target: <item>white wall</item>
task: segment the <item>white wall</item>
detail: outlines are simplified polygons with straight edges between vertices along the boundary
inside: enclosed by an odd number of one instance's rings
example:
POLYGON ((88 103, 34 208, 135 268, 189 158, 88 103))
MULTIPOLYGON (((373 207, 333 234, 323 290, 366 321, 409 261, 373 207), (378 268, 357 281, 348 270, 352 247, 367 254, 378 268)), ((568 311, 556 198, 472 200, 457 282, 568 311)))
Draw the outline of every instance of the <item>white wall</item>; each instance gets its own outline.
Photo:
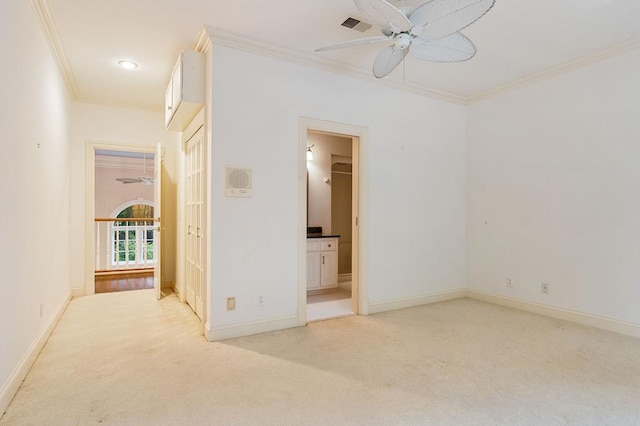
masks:
POLYGON ((0 158, 0 219, 0 267, 2 271, 0 307, 0 414, 5 409, 37 353, 37 342, 44 343, 47 326, 65 304, 69 295, 68 280, 68 235, 69 151, 68 120, 69 98, 41 28, 28 1, 2 1, 0 5, 0 49, 3 53, 3 64, 0 68, 0 80, 4 82, 2 91, 4 100, 0 117, 0 144, 2 151, 0 158))
POLYGON ((211 328, 243 323, 296 316, 297 306, 298 255, 299 207, 298 191, 299 159, 299 116, 364 126, 370 129, 369 146, 363 146, 363 178, 368 189, 361 212, 362 232, 367 233, 369 303, 447 291, 465 287, 466 198, 465 193, 465 107, 381 87, 366 82, 225 47, 213 45, 212 130, 212 253, 211 328), (225 198, 224 193, 224 168, 227 163, 253 168, 253 197, 244 199, 225 198), (237 296, 236 311, 225 311, 226 296, 237 296), (265 296, 265 307, 257 307, 258 295, 265 296))
POLYGON ((640 324, 640 119, 640 52, 636 51, 620 56, 474 104, 468 110, 468 284, 471 288, 495 294, 640 324), (541 282, 548 282, 551 290, 547 296, 540 293, 541 282), (513 278, 513 288, 506 288, 506 277, 513 278))
POLYGON ((351 138, 347 138, 331 135, 313 133, 309 132, 307 142, 307 146, 316 145, 311 149, 314 155, 314 159, 307 162, 307 167, 309 179, 308 185, 308 226, 322 226, 324 234, 328 234, 333 233, 331 222, 331 202, 332 154, 347 157, 352 157, 352 143, 351 138), (323 180, 326 178, 330 180, 328 183, 323 180))
MULTIPOLYGON (((71 286, 75 293, 82 293, 85 286, 84 278, 85 252, 85 235, 84 231, 85 211, 85 154, 89 142, 94 142, 120 146, 124 149, 128 147, 148 148, 154 150, 158 142, 163 143, 166 151, 165 160, 166 172, 163 176, 163 216, 165 227, 163 245, 175 246, 176 194, 178 179, 178 170, 177 161, 180 145, 178 133, 168 131, 164 126, 164 115, 160 112, 147 111, 80 103, 73 103, 71 113, 71 184, 70 221, 71 225, 70 244, 70 261, 71 286)), ((163 257, 163 270, 166 280, 175 280, 175 255, 168 258, 163 257)))

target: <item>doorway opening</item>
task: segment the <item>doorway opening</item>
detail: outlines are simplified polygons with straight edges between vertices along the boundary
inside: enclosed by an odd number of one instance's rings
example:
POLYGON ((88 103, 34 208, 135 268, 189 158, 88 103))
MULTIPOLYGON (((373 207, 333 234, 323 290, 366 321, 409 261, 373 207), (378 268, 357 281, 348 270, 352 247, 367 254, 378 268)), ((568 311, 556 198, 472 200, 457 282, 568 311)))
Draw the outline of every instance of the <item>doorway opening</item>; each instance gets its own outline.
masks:
POLYGON ((299 316, 309 322, 367 313, 363 297, 363 286, 359 275, 361 259, 359 247, 361 239, 359 219, 360 211, 360 147, 367 130, 358 127, 314 120, 301 119, 301 138, 304 144, 306 185, 302 191, 304 195, 304 229, 303 258, 304 282, 300 289, 299 316))
POLYGON ((156 290, 157 297, 161 292, 160 261, 161 257, 159 228, 160 202, 160 150, 135 149, 101 144, 89 143, 87 151, 87 191, 85 245, 87 254, 85 264, 85 294, 112 292, 152 288, 156 290))
MULTIPOLYGON (((101 181, 106 171, 96 169, 96 213, 101 218, 96 218, 96 254, 95 293, 117 292, 153 288, 154 269, 158 256, 158 245, 155 240, 153 219, 154 215, 154 204, 152 200, 144 200, 139 197, 135 200, 131 200, 118 207, 109 215, 103 218, 99 207, 104 205, 105 199, 114 198, 107 192, 101 190, 111 182, 101 181)), ((115 190, 116 195, 122 191, 115 190)))

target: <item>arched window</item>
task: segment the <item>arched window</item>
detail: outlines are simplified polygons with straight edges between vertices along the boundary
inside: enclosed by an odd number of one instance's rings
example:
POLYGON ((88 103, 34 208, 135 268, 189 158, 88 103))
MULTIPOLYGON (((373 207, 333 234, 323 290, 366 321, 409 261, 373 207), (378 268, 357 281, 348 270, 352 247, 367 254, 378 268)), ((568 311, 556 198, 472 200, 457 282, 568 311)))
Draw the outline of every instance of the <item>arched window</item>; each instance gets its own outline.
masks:
POLYGON ((116 211, 115 217, 123 220, 114 222, 111 234, 111 266, 118 268, 136 268, 153 267, 157 258, 157 248, 154 240, 153 203, 146 201, 133 201, 121 205, 116 211))
POLYGON ((118 218, 153 218, 154 209, 153 205, 147 204, 133 204, 121 210, 116 216, 118 218))

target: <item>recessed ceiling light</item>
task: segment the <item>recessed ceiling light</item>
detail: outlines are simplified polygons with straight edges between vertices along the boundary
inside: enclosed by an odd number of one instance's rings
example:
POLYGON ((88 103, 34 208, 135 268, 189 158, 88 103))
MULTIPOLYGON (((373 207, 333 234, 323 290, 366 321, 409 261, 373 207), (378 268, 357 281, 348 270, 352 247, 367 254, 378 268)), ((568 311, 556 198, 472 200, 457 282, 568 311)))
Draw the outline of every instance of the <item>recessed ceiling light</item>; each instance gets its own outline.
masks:
POLYGON ((118 62, 118 66, 124 69, 128 70, 132 70, 138 68, 139 66, 138 64, 132 61, 128 60, 121 60, 119 61, 118 62))

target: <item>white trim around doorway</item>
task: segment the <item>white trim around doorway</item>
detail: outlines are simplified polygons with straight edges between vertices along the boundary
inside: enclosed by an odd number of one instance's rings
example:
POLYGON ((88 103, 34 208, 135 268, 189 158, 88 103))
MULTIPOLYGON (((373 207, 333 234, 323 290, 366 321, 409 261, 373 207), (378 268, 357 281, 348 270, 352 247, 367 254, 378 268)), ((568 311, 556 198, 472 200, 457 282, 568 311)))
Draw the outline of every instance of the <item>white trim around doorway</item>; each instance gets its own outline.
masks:
POLYGON ((299 149, 298 204, 299 208, 298 269, 298 325, 303 326, 307 324, 306 301, 307 295, 306 278, 307 274, 306 261, 307 188, 306 182, 307 164, 306 155, 307 135, 309 131, 334 134, 357 139, 356 145, 358 149, 353 152, 357 154, 357 164, 359 164, 358 215, 358 257, 356 261, 358 265, 357 313, 361 315, 368 315, 369 311, 368 298, 368 279, 367 275, 368 267, 368 216, 365 208, 368 204, 368 165, 369 129, 364 127, 304 117, 299 117, 299 149))
MULTIPOLYGON (((90 295, 95 293, 95 235, 94 231, 95 215, 95 154, 96 150, 122 151, 126 152, 149 153, 155 153, 155 147, 136 147, 89 140, 86 142, 85 153, 85 213, 84 228, 85 232, 84 239, 84 295, 90 295)), ((73 296, 81 296, 81 294, 74 293, 73 296)))

